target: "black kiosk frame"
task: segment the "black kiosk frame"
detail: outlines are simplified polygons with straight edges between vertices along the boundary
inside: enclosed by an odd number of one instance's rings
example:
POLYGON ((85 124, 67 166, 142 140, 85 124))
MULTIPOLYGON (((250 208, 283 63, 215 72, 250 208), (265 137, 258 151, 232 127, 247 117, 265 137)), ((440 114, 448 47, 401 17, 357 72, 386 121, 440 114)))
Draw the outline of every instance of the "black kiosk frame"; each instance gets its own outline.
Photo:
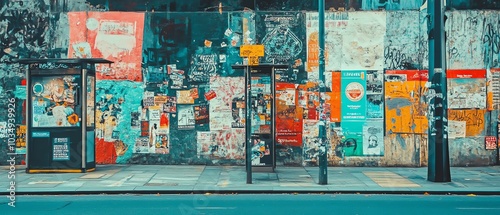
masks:
POLYGON ((96 81, 95 64, 110 64, 114 62, 99 58, 86 58, 84 59, 20 59, 17 63, 28 65, 27 83, 26 118, 26 145, 27 149, 26 156, 26 173, 65 172, 81 173, 95 170, 96 165, 95 158, 95 87, 96 81))
MULTIPOLYGON (((246 89, 245 94, 246 115, 245 124, 245 141, 247 174, 251 174, 252 171, 261 172, 274 172, 276 165, 275 144, 276 146, 275 119, 275 76, 275 69, 288 69, 289 65, 273 64, 262 64, 258 65, 232 65, 233 69, 245 69, 245 85, 246 89), (256 125, 253 117, 265 117, 265 125, 256 125), (259 80, 269 81, 269 83, 259 83, 259 80), (255 85, 261 85, 257 89, 257 93, 254 89, 255 85), (270 89, 263 89, 267 84, 270 89), (260 127, 265 129, 257 129, 260 127)), ((251 183, 251 177, 246 181, 251 183)))

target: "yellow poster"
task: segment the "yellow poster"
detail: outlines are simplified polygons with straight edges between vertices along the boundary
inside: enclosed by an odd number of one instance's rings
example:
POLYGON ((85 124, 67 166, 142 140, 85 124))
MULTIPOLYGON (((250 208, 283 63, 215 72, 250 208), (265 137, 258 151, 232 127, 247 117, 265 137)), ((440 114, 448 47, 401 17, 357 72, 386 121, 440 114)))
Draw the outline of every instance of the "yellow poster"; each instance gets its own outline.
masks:
POLYGON ((427 89, 424 84, 428 81, 427 75, 427 71, 413 70, 400 70, 396 71, 387 71, 385 75, 385 100, 386 104, 385 108, 386 116, 386 131, 388 134, 393 133, 406 133, 423 134, 427 132, 428 126, 428 121, 425 115, 427 110, 427 104, 423 102, 423 98, 427 89))

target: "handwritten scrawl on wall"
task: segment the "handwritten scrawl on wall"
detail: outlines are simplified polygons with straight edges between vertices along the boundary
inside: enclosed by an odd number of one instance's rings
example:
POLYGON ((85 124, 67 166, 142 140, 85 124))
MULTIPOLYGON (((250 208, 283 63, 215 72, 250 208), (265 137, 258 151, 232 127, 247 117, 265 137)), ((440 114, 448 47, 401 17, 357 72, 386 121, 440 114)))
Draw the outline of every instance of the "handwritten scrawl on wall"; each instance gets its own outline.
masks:
POLYGON ((426 133, 428 126, 428 121, 426 116, 427 104, 422 100, 427 90, 425 84, 428 80, 428 75, 427 71, 421 70, 387 70, 385 76, 385 117, 386 131, 388 134, 395 133, 411 133, 422 134, 426 133))
POLYGON ((457 110, 454 110, 450 109, 448 112, 449 125, 450 133, 455 136, 450 136, 450 138, 469 137, 484 135, 485 127, 486 123, 485 115, 488 111, 479 109, 457 110))
POLYGON ((118 12, 69 12, 68 16, 70 31, 70 46, 68 50, 68 56, 71 58, 104 58, 114 62, 110 67, 106 64, 102 64, 96 65, 97 79, 127 80, 138 81, 142 80, 141 64, 142 60, 142 47, 144 23, 144 13, 118 12))

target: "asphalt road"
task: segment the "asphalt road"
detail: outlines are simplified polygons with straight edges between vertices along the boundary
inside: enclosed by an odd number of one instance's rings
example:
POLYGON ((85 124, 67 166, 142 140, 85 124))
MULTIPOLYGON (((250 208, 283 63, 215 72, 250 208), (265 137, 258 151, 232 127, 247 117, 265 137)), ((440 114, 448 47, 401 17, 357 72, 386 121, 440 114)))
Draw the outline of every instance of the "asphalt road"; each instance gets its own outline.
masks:
POLYGON ((454 215, 463 214, 479 214, 484 215, 491 214, 500 215, 500 196, 460 196, 448 195, 444 196, 432 195, 367 195, 363 194, 355 195, 341 194, 337 195, 327 194, 323 195, 317 194, 284 194, 280 195, 250 194, 218 195, 214 194, 198 195, 89 195, 33 196, 16 196, 15 209, 7 204, 11 201, 4 196, 0 201, 0 214, 104 214, 108 215, 115 214, 125 215, 130 214, 178 214, 182 215, 201 214, 235 214, 239 215, 250 214, 254 215, 261 214, 283 215, 302 214, 320 215, 327 214, 386 214, 409 215, 450 214, 454 215))

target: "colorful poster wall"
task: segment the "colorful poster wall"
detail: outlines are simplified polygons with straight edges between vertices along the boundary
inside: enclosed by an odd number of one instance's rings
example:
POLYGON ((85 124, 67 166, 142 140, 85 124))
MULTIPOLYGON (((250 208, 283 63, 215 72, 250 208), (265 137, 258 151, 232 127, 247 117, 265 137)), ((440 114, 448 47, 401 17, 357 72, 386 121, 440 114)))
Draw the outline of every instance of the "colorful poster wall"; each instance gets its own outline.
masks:
POLYGON ((68 51, 69 58, 102 58, 115 62, 110 66, 103 64, 96 65, 97 79, 141 81, 142 79, 141 65, 144 22, 144 13, 122 12, 69 12, 68 15, 70 45, 68 51))
POLYGON ((407 133, 424 134, 427 132, 428 122, 426 115, 427 109, 427 105, 423 100, 427 89, 425 85, 428 80, 428 75, 427 71, 421 70, 387 70, 385 76, 385 120, 386 132, 387 134, 396 133, 407 133))
POLYGON ((447 79, 448 91, 447 95, 448 101, 448 109, 470 109, 474 108, 481 109, 486 109, 486 70, 447 70, 447 79))

